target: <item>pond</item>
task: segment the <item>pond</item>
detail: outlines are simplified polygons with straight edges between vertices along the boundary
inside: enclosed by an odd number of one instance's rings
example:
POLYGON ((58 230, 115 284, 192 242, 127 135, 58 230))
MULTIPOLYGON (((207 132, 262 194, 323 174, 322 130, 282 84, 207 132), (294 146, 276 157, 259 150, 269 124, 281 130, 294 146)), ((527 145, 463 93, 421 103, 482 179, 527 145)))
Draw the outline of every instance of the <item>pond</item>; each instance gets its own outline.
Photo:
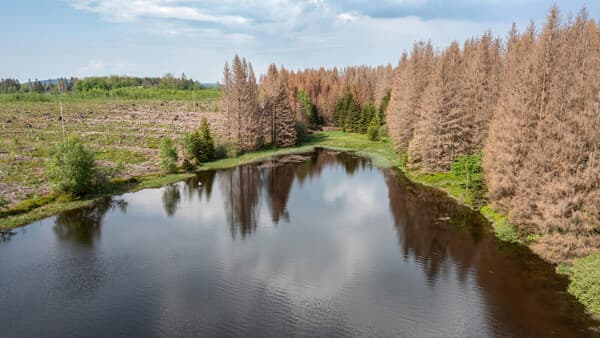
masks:
POLYGON ((594 336, 598 324, 586 315, 582 306, 566 293, 567 280, 525 248, 497 241, 485 219, 435 190, 410 183, 398 171, 377 169, 366 160, 347 153, 319 150, 311 154, 290 156, 226 170, 202 172, 185 182, 104 199, 86 208, 64 213, 17 230, 15 235, 0 242, 0 336, 15 337, 267 336, 594 336))

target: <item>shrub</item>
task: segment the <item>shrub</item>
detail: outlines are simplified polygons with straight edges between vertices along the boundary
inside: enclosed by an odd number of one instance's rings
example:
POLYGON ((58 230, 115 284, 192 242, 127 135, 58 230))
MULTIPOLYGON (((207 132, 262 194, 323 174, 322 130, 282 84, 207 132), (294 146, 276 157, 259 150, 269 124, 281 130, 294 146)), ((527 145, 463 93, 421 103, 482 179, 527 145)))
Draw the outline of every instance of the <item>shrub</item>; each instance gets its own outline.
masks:
POLYGON ((311 125, 316 125, 321 122, 316 107, 311 98, 304 90, 299 90, 297 98, 299 106, 299 109, 301 113, 311 125))
POLYGON ((297 138, 297 142, 299 142, 307 138, 309 134, 308 128, 306 124, 304 122, 300 121, 296 121, 295 126, 297 138))
POLYGON ((519 235, 515 226, 510 223, 508 216, 503 214, 499 212, 489 205, 484 205, 480 210, 481 214, 487 218, 491 223, 497 238, 504 242, 515 243, 520 243, 519 235))
POLYGON ((92 179, 92 185, 95 191, 100 192, 110 192, 113 186, 112 180, 120 176, 125 170, 125 165, 121 162, 114 167, 99 167, 95 169, 94 175, 92 179))
POLYGON ((377 128, 380 123, 377 114, 378 116, 377 110, 374 104, 370 102, 366 102, 362 107, 360 113, 360 117, 359 117, 357 126, 355 131, 364 134, 368 133, 368 130, 372 123, 377 123, 377 128))
POLYGON ((159 148, 160 152, 159 153, 160 164, 161 170, 165 173, 173 173, 177 171, 177 165, 178 157, 177 150, 173 144, 173 142, 169 137, 164 137, 161 141, 159 148))
POLYGON ((482 153, 479 153, 474 155, 466 155, 459 157, 456 161, 451 164, 451 173, 459 180, 460 186, 468 190, 478 190, 482 188, 483 184, 482 153))
POLYGON ((407 168, 408 164, 408 152, 405 150, 399 154, 399 159, 400 167, 403 168, 407 168))
POLYGON ((196 131, 194 132, 185 132, 182 141, 182 146, 184 153, 185 159, 188 160, 196 159, 199 157, 201 145, 200 134, 196 131))
POLYGON ((388 126, 386 124, 379 126, 379 130, 378 135, 380 139, 389 137, 388 130, 388 126))
POLYGON ((368 136, 371 141, 376 141, 378 140, 380 136, 379 134, 381 122, 378 116, 374 116, 371 120, 368 126, 367 131, 368 136))
POLYGON ((191 165, 193 159, 200 163, 212 160, 215 156, 215 149, 214 142, 208 121, 203 117, 201 124, 200 130, 192 133, 185 133, 182 142, 183 147, 186 159, 191 165))
POLYGON ((232 142, 229 141, 218 144, 215 150, 215 159, 233 158, 238 157, 241 152, 238 145, 232 142))
POLYGON ((203 118, 201 124, 199 135, 199 146, 197 158, 201 162, 205 162, 214 159, 215 155, 215 149, 214 142, 210 128, 210 126, 206 118, 203 118))
POLYGON ((67 138, 62 142, 52 151, 50 159, 47 165, 47 175, 55 190, 58 191, 80 195, 91 192, 93 186, 92 182, 95 176, 95 171, 94 154, 85 147, 81 140, 74 138, 67 138))
POLYGON ((188 158, 184 158, 181 165, 181 168, 186 171, 190 171, 194 169, 195 168, 195 164, 194 161, 196 160, 189 160, 188 158))
POLYGON ((7 199, 3 196, 0 196, 0 210, 1 210, 7 207, 9 203, 7 199))

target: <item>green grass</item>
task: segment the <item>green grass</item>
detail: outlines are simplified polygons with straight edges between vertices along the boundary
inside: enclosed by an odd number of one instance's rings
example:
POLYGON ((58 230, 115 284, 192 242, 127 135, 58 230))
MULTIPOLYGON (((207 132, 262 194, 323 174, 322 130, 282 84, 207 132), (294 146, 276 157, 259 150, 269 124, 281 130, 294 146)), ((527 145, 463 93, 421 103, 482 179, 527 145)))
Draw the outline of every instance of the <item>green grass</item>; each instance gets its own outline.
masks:
POLYGON ((587 310, 594 315, 600 317, 600 255, 596 254, 575 260, 571 266, 563 264, 557 268, 557 272, 570 275, 570 283, 568 291, 578 299, 581 303, 585 305, 587 310))
POLYGON ((400 155, 400 162, 404 164, 403 169, 409 178, 413 181, 426 185, 442 189, 462 204, 466 205, 472 208, 478 208, 485 200, 485 188, 483 182, 483 176, 481 166, 481 154, 460 157, 457 161, 452 164, 452 170, 449 172, 439 172, 431 173, 409 170, 406 166, 406 152, 400 155))
POLYGON ((152 174, 134 177, 126 179, 113 179, 105 189, 105 193, 86 196, 80 199, 71 200, 70 196, 50 194, 28 199, 13 208, 0 212, 0 229, 9 229, 19 227, 61 212, 86 206, 93 201, 102 196, 138 191, 144 189, 161 187, 165 185, 181 181, 193 176, 193 173, 177 173, 169 175, 152 174))
POLYGON ((390 143, 386 141, 378 142, 374 141, 370 141, 366 135, 347 133, 340 131, 328 131, 326 132, 321 132, 310 135, 296 147, 286 148, 265 148, 233 158, 228 158, 206 163, 201 166, 199 170, 224 169, 258 161, 277 156, 305 153, 312 152, 317 147, 341 151, 350 151, 362 156, 369 158, 375 166, 382 168, 387 168, 398 166, 399 162, 398 157, 390 143))
POLYGON ((468 206, 472 206, 474 200, 472 192, 461 187, 459 180, 452 172, 430 173, 422 173, 414 171, 406 171, 409 178, 413 181, 426 185, 442 189, 458 201, 463 204, 468 206))
POLYGON ((481 214, 483 214, 491 223, 497 238, 501 240, 506 242, 517 243, 522 243, 515 226, 509 222, 508 216, 501 213, 496 210, 488 205, 484 205, 480 210, 481 214))
POLYGON ((107 160, 116 163, 139 164, 149 160, 149 158, 140 152, 122 149, 103 147, 104 148, 95 148, 94 151, 96 160, 107 160))
POLYGON ((52 93, 26 93, 0 94, 0 102, 57 102, 61 100, 64 102, 72 102, 113 99, 132 100, 154 99, 165 100, 190 101, 194 100, 201 101, 215 101, 219 99, 220 93, 217 89, 207 88, 191 90, 171 89, 144 87, 125 87, 108 91, 96 89, 88 91, 75 91, 64 94, 52 93))
POLYGON ((25 225, 49 216, 62 212, 79 208, 88 205, 93 199, 83 199, 85 200, 70 201, 66 202, 56 201, 47 204, 34 209, 29 212, 0 219, 0 229, 10 229, 25 225))
POLYGON ((400 158, 387 138, 385 138, 380 141, 370 141, 367 135, 351 133, 347 133, 340 131, 329 131, 318 133, 312 136, 302 144, 309 145, 313 145, 334 150, 347 151, 355 152, 356 154, 370 159, 375 166, 382 168, 400 167, 401 163, 400 158))

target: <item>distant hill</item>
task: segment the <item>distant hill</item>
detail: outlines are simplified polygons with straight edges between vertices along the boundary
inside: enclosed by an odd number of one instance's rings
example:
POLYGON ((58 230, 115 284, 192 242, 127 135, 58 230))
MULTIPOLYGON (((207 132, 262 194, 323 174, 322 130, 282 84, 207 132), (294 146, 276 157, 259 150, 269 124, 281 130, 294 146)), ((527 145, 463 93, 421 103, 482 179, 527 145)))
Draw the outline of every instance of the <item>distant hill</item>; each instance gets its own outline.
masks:
POLYGON ((217 83, 201 83, 202 88, 203 87, 210 88, 216 88, 220 85, 217 83))

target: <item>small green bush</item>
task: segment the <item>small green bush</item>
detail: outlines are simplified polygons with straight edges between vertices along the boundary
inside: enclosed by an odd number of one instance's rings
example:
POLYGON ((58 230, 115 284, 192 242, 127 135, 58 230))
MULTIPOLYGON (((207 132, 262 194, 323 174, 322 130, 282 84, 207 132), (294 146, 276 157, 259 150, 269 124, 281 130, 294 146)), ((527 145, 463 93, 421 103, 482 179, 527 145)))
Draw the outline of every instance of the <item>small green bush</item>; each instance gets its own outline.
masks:
POLYGON ((94 154, 85 147, 81 140, 74 138, 67 138, 62 142, 52 151, 50 159, 47 165, 47 176, 56 191, 71 193, 77 195, 82 195, 91 192, 93 188, 92 182, 95 176, 96 169, 94 159, 94 154))
POLYGON ((195 160, 189 160, 188 158, 184 158, 184 159, 182 162, 181 168, 186 171, 190 171, 194 169, 195 167, 195 160))
POLYGON ((377 123, 377 130, 380 123, 378 117, 377 109, 373 103, 367 101, 362 107, 360 112, 360 116, 358 119, 358 123, 355 131, 364 134, 368 133, 369 128, 373 123, 377 123))
POLYGON ((388 133, 388 128, 386 124, 379 126, 379 130, 378 135, 380 139, 387 138, 389 136, 388 133))
POLYGON ((177 150, 173 144, 173 141, 167 137, 163 137, 160 144, 159 148, 159 152, 160 166, 163 173, 173 173, 177 171, 177 167, 178 155, 177 150))
POLYGON ((318 124, 321 122, 316 107, 311 98, 303 89, 298 92, 297 98, 301 114, 305 116, 308 122, 313 126, 318 124))
POLYGON ((102 167, 96 168, 92 181, 92 185, 95 191, 100 192, 110 192, 112 185, 112 180, 120 176, 124 171, 124 165, 121 163, 114 167, 102 167))
POLYGON ((200 151, 201 144, 200 135, 197 131, 193 132, 186 132, 183 137, 182 142, 182 147, 184 151, 184 155, 186 160, 190 160, 197 159, 199 155, 200 151))
POLYGON ((299 142, 307 138, 309 134, 309 131, 307 126, 304 122, 300 121, 296 121, 295 126, 296 133, 297 137, 297 142, 299 142))
POLYGON ((479 153, 474 155, 465 155, 458 158, 455 162, 451 164, 451 172, 459 181, 460 186, 468 190, 477 190, 482 188, 483 184, 482 154, 479 153))
POLYGON ((9 203, 7 199, 3 196, 0 196, 0 210, 1 210, 7 207, 9 203))
POLYGON ((379 140, 380 136, 381 135, 379 135, 381 122, 378 116, 373 117, 370 122, 366 131, 367 131, 368 136, 371 141, 375 141, 379 140))
POLYGON ((480 210, 481 214, 485 216, 491 223, 497 238, 504 242, 515 243, 520 243, 519 236, 517 231, 516 226, 510 223, 508 216, 503 214, 499 212, 489 205, 484 205, 480 210))
POLYGON ((214 142, 208 121, 203 117, 201 124, 200 130, 192 133, 185 133, 182 141, 182 145, 185 153, 186 160, 191 164, 194 159, 199 163, 206 162, 215 159, 215 149, 214 142))
POLYGON ((571 270, 572 275, 569 291, 572 294, 593 313, 600 316, 600 255, 595 254, 575 261, 571 270))
POLYGON ((408 164, 408 153, 405 149, 405 151, 403 151, 398 155, 399 159, 399 163, 401 168, 407 168, 408 164))
POLYGON ((215 158, 217 159, 234 158, 239 156, 241 152, 238 146, 234 143, 230 141, 226 141, 218 144, 215 149, 215 158))
POLYGON ((197 158, 200 162, 206 162, 214 159, 215 155, 215 149, 214 142, 210 128, 210 126, 206 118, 203 118, 201 124, 199 135, 199 147, 198 151, 197 158))

